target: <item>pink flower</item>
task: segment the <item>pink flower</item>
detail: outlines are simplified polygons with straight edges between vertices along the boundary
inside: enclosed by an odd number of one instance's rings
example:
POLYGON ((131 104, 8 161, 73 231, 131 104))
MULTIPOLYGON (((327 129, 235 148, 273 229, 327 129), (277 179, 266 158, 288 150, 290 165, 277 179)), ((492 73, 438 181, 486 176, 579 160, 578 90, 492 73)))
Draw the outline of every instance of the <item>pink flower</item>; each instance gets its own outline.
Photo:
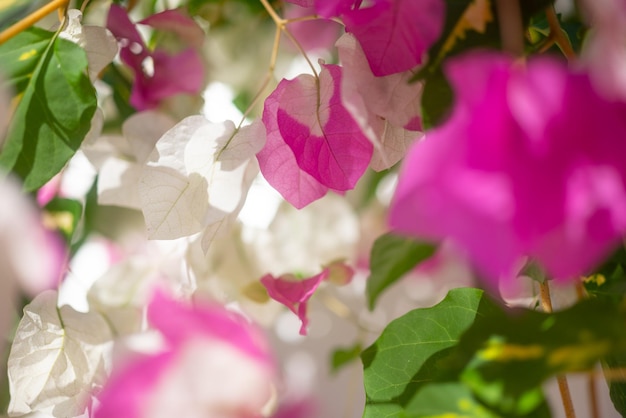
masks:
POLYGON ((339 17, 345 23, 346 32, 352 33, 360 42, 373 73, 377 76, 384 76, 409 70, 421 63, 424 56, 430 47, 441 35, 445 19, 445 2, 441 0, 374 0, 367 2, 360 0, 286 0, 303 7, 314 7, 317 14, 323 18, 339 17))
POLYGON ((359 40, 374 75, 381 76, 397 73, 409 70, 421 63, 424 55, 441 34, 445 18, 445 3, 440 0, 375 0, 372 6, 353 10, 348 10, 341 16, 346 26, 346 31, 351 33, 359 40))
POLYGON ((113 374, 111 378, 99 396, 101 405, 95 414, 95 418, 184 417, 254 418, 261 415, 261 411, 271 398, 274 365, 266 343, 259 331, 240 316, 215 305, 186 306, 160 293, 156 293, 148 309, 148 320, 163 336, 166 347, 154 354, 140 355, 113 374))
POLYGON ((307 302, 315 292, 323 280, 327 279, 330 273, 327 267, 322 272, 314 276, 302 280, 298 280, 294 277, 290 275, 285 275, 275 278, 270 273, 260 279, 261 283, 265 286, 270 297, 290 309, 300 319, 302 324, 300 330, 300 335, 306 335, 308 322, 307 313, 307 302))
MULTIPOLYGON (((293 36, 299 41, 300 45, 306 51, 316 51, 314 50, 326 51, 331 50, 340 34, 342 28, 340 24, 332 20, 318 19, 313 20, 306 20, 294 22, 289 24, 289 29, 293 36)), ((314 15, 315 11, 312 7, 285 5, 284 19, 292 19, 301 17, 314 15)), ((288 41, 285 45, 292 48, 294 51, 298 51, 292 42, 288 41)))
POLYGON ((456 103, 448 122, 426 134, 426 139, 413 147, 404 163, 390 215, 391 226, 399 231, 425 239, 438 241, 448 237, 468 254, 479 271, 494 282, 501 278, 510 279, 527 256, 534 258, 556 279, 569 279, 586 273, 612 249, 626 229, 626 140, 626 104, 607 101, 595 91, 587 74, 573 72, 563 63, 547 57, 529 61, 526 65, 514 62, 512 58, 478 51, 450 62, 447 73, 455 91, 456 103))
POLYGON ((580 2, 580 7, 591 23, 591 29, 586 36, 582 56, 582 63, 588 68, 592 78, 598 89, 608 97, 626 101, 626 42, 626 2, 622 0, 584 0, 580 2))
POLYGON ((322 197, 330 190, 342 192, 353 189, 369 165, 373 151, 373 146, 343 104, 341 97, 341 67, 334 65, 323 65, 317 81, 312 75, 303 74, 292 80, 282 80, 266 100, 262 119, 267 131, 267 140, 265 146, 257 155, 261 172, 267 181, 288 201, 297 208, 301 208, 322 197))
POLYGON ((2 202, 0 209, 0 332, 7 333, 11 327, 20 295, 35 296, 44 290, 56 288, 62 279, 66 269, 67 250, 60 236, 43 226, 41 215, 29 197, 24 194, 19 183, 4 173, 0 173, 0 198, 2 202))
MULTIPOLYGON (((116 4, 112 4, 110 8, 106 26, 115 36, 120 44, 120 59, 131 68, 135 76, 130 102, 137 110, 144 110, 156 107, 162 100, 180 93, 197 94, 203 86, 204 68, 200 56, 195 48, 188 48, 175 55, 171 55, 160 49, 151 52, 144 42, 135 25, 130 20, 125 10, 116 4)), ((139 23, 153 26, 158 29, 171 29, 185 26, 185 29, 176 29, 178 35, 192 45, 199 45, 198 33, 202 31, 192 19, 174 10, 168 10, 152 16, 139 23)))

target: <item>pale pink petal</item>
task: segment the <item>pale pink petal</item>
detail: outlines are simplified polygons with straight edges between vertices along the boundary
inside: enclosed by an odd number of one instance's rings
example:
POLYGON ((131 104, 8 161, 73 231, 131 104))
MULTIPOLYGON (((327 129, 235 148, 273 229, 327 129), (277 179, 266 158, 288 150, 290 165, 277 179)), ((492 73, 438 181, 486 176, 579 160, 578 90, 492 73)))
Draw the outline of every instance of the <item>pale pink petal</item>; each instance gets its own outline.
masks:
POLYGON ((131 95, 130 103, 139 110, 155 108, 161 100, 182 93, 196 94, 201 90, 204 80, 204 69, 201 58, 195 49, 190 48, 174 56, 159 50, 155 51, 147 59, 152 59, 154 74, 147 73, 142 69, 136 72, 136 78, 131 95))
POLYGON ((413 75, 410 71, 379 77, 373 76, 362 49, 352 34, 345 34, 336 43, 343 70, 341 89, 343 104, 370 140, 374 145, 374 153, 370 166, 377 171, 388 169, 404 157, 410 144, 415 140, 422 137, 422 133, 407 128, 420 128, 421 100, 423 84, 419 82, 409 83, 413 75))
POLYGON ((176 9, 170 9, 150 16, 142 20, 138 23, 150 26, 155 29, 172 32, 178 35, 180 39, 193 48, 200 48, 204 41, 205 34, 201 27, 197 24, 195 20, 176 9))
MULTIPOLYGON (((307 20, 295 22, 289 24, 289 29, 292 34, 299 42, 302 47, 305 51, 321 50, 326 51, 331 49, 339 36, 342 29, 341 25, 337 22, 331 20, 319 19, 307 20)), ((314 15, 316 10, 311 7, 289 7, 285 7, 284 18, 289 19, 314 15)), ((292 46, 290 41, 285 45, 292 46)))
POLYGON ((445 16, 445 3, 441 0, 376 0, 372 6, 346 12, 341 16, 346 26, 346 31, 352 33, 359 41, 364 51, 373 73, 377 76, 387 75, 408 70, 421 63, 424 55, 432 44, 436 42, 442 32, 445 16))
POLYGON ((165 352, 152 356, 142 357, 128 364, 125 368, 113 373, 102 392, 98 396, 100 403, 94 414, 94 418, 145 418, 143 411, 150 399, 151 394, 157 386, 160 376, 165 372, 175 356, 175 352, 165 352))
POLYGON ((177 345, 182 344, 189 340, 199 336, 208 338, 224 340, 252 358, 265 362, 271 361, 268 349, 264 344, 260 331, 239 314, 225 310, 222 306, 214 305, 206 305, 196 306, 192 309, 176 301, 171 299, 161 292, 156 292, 153 297, 148 310, 148 320, 155 328, 159 330, 170 344, 177 345))
POLYGON ((11 178, 0 178, 0 197, 3 203, 0 209, 0 243, 3 247, 0 260, 2 280, 11 280, 16 282, 23 292, 30 296, 34 296, 43 291, 58 286, 66 266, 66 250, 62 240, 56 233, 44 227, 40 213, 32 203, 22 192, 18 183, 11 178))
POLYGON ((581 0, 579 6, 590 25, 590 29, 586 34, 580 61, 590 72, 594 84, 606 97, 619 100, 626 101, 626 45, 624 41, 626 34, 626 3, 622 0, 581 0))
POLYGON ((302 324, 300 330, 300 335, 306 335, 308 322, 307 313, 307 303, 310 298, 315 292, 323 280, 327 279, 329 275, 329 269, 327 268, 320 273, 312 277, 301 280, 298 280, 293 277, 287 277, 283 276, 276 278, 269 273, 260 279, 261 283, 265 286, 270 297, 280 303, 284 305, 297 315, 302 324))
POLYGON ((250 418, 260 416, 260 411, 270 399, 274 375, 274 365, 268 350, 267 344, 259 330, 236 314, 216 305, 196 303, 192 306, 174 300, 157 290, 148 308, 148 320, 164 336, 165 344, 158 353, 144 354, 136 353, 133 357, 124 359, 99 395, 100 406, 95 412, 95 418, 165 418, 177 414, 188 417, 199 417, 250 418))

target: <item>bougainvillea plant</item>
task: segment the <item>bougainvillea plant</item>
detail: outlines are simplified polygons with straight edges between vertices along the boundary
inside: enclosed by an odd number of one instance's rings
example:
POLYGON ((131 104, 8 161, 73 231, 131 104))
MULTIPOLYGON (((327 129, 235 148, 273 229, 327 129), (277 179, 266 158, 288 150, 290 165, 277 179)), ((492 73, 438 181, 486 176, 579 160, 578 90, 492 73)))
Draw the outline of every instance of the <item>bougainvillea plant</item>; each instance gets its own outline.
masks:
POLYGON ((10 416, 124 418, 190 417, 223 418, 613 417, 626 415, 626 3, 621 0, 196 0, 17 0, 0 2, 0 327, 4 337, 0 385, 0 413, 10 416))

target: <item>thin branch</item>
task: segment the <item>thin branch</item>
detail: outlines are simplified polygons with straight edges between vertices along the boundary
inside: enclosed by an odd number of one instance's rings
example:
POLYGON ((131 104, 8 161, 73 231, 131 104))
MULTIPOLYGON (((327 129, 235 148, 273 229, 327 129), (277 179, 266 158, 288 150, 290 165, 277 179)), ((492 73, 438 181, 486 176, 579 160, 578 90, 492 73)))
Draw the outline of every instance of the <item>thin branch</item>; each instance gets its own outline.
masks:
POLYGON ((58 9, 65 8, 69 2, 69 0, 54 0, 39 9, 24 18, 0 33, 0 45, 27 29, 46 16, 58 9))
MULTIPOLYGON (((590 371, 587 375, 587 390, 589 395, 589 399, 591 414, 591 418, 600 418, 598 398, 596 387, 596 374, 590 371)), ((576 293, 579 300, 583 300, 587 298, 587 294, 583 284, 583 280, 579 280, 576 284, 576 293)))
POLYGON ((524 55, 524 33, 521 10, 518 0, 496 0, 496 5, 497 11, 503 50, 512 54, 516 57, 520 57, 524 55))
POLYGON ((268 85, 275 68, 278 52, 280 42, 281 28, 277 26, 276 29, 274 41, 272 49, 268 71, 258 91, 255 95, 251 102, 243 114, 240 122, 238 125, 237 129, 241 128, 242 125, 249 114, 257 104, 262 96, 263 92, 268 85))
MULTIPOLYGON (((573 404, 566 377, 564 376, 557 376, 557 380, 562 402, 565 412, 565 416, 568 418, 574 418, 576 417, 573 404)), ((541 304, 544 311, 548 313, 552 313, 553 309, 550 293, 549 282, 545 281, 540 284, 540 292, 541 304)))
POLYGON ((319 80, 319 76, 316 69, 310 60, 307 54, 304 49, 298 41, 291 33, 287 28, 283 26, 282 29, 283 31, 287 36, 294 44, 300 52, 301 54, 304 58, 311 69, 316 80, 319 80))
POLYGON ((272 19, 279 28, 285 27, 284 26, 286 22, 286 21, 278 15, 271 5, 269 3, 267 0, 260 0, 260 1, 272 19))
POLYGON ((545 11, 549 26, 550 30, 550 34, 549 37, 554 40, 554 41, 561 50, 568 60, 572 60, 576 58, 576 54, 569 39, 564 34, 560 24, 555 10, 553 5, 550 5, 545 11))

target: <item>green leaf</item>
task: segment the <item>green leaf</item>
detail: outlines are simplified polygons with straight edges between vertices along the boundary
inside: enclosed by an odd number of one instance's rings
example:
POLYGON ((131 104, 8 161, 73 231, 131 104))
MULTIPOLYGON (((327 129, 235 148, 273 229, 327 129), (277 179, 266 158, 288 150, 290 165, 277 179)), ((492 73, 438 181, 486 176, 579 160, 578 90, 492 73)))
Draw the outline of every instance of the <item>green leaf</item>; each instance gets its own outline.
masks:
POLYGON ((5 83, 11 87, 15 95, 21 95, 28 85, 38 65, 41 58, 53 39, 54 33, 39 29, 31 29, 21 33, 0 46, 0 68, 5 83))
POLYGON ((434 307, 414 310, 391 322, 374 344, 365 350, 361 355, 364 366, 364 380, 366 395, 366 404, 364 418, 398 417, 414 395, 420 388, 437 377, 451 350, 459 341, 461 335, 474 321, 477 316, 487 315, 492 308, 490 303, 485 303, 482 290, 468 288, 451 290, 444 300, 434 307))
POLYGON ((609 386, 609 391, 610 397, 617 412, 619 412, 622 416, 626 416, 626 374, 624 370, 626 367, 626 353, 622 353, 622 354, 609 357, 605 359, 604 365, 605 374, 608 374, 608 371, 612 371, 612 376, 606 379, 609 386), (619 376, 613 375, 619 370, 619 376))
POLYGON ((0 46, 0 68, 21 98, 15 110, 0 158, 0 165, 11 170, 23 179, 25 190, 31 191, 40 187, 59 172, 79 147, 90 128, 90 123, 97 106, 95 91, 87 75, 87 60, 84 50, 72 42, 53 36, 48 31, 32 28, 0 46), (48 42, 42 52, 43 44, 47 38, 48 42))
POLYGON ((592 296, 603 299, 608 303, 620 304, 626 295, 626 248, 621 245, 604 263, 595 273, 588 277, 583 281, 586 291, 592 296))
POLYGON ((407 406, 402 418, 410 418, 498 418, 498 416, 491 412, 475 400, 472 393, 467 387, 460 383, 454 382, 447 382, 443 383, 435 383, 429 384, 420 390, 407 406))
POLYGON ((397 236, 391 233, 387 233, 378 238, 373 246, 370 257, 370 275, 367 280, 366 290, 369 309, 373 310, 377 299, 384 290, 398 280, 405 274, 421 262, 427 259, 434 253, 435 249, 434 245, 417 242, 409 238, 397 236))
POLYGON ((332 353, 331 364, 331 371, 336 372, 344 366, 357 359, 358 359, 362 351, 362 348, 360 342, 351 347, 341 349, 337 349, 332 353))
POLYGON ((425 131, 442 123, 448 115, 453 103, 453 92, 451 87, 441 70, 439 70, 426 79, 422 95, 421 108, 422 123, 425 131))
MULTIPOLYGON (((614 252, 594 274, 588 277, 583 281, 586 291, 593 297, 607 304, 611 304, 618 308, 623 305, 626 295, 626 248, 621 244, 618 249, 614 252)), ((620 376, 614 376, 617 370, 624 370, 626 367, 626 349, 624 352, 611 355, 604 359, 604 369, 611 399, 615 408, 622 416, 626 416, 626 373, 621 373, 620 376)))
POLYGON ((626 353, 626 335, 623 331, 626 312, 595 298, 581 302, 566 310, 548 314, 525 309, 502 309, 500 313, 479 317, 463 336, 450 363, 461 369, 460 380, 467 385, 481 402, 503 416, 528 416, 545 402, 540 388, 543 381, 555 375, 589 370, 602 360, 610 356, 626 353))

